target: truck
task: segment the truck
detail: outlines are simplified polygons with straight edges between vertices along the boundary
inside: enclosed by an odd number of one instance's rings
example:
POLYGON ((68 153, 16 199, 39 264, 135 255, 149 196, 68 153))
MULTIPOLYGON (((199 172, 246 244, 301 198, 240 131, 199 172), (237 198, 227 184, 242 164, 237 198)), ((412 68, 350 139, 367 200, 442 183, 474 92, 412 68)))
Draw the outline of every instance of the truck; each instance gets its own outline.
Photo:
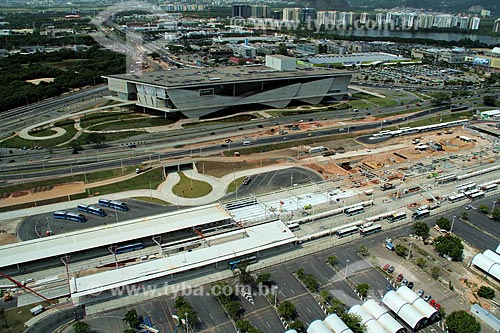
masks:
POLYGON ((391 183, 385 183, 380 187, 382 191, 393 189, 396 187, 391 183))
POLYGON ((392 242, 386 242, 385 246, 388 250, 393 251, 395 250, 395 247, 392 242))
POLYGON ((43 313, 43 309, 42 305, 38 305, 30 309, 31 314, 34 316, 41 313, 42 311, 43 313))
POLYGON ((322 154, 323 157, 335 155, 336 154, 334 150, 326 150, 328 151, 324 151, 322 154))
POLYGON ((152 167, 151 166, 141 165, 140 166, 136 168, 136 171, 135 169, 136 174, 139 174, 152 169, 152 167))
POLYGON ((314 147, 310 148, 308 152, 311 154, 316 153, 322 152, 324 151, 328 151, 328 148, 327 148, 323 146, 316 146, 318 147, 314 147))

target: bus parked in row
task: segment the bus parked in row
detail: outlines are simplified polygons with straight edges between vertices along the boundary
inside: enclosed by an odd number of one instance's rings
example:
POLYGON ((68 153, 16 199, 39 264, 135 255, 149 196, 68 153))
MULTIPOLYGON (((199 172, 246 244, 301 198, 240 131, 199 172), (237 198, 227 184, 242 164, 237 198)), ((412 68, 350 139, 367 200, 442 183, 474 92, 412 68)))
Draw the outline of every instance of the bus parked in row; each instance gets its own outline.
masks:
POLYGON ((351 216, 364 213, 364 208, 361 204, 360 206, 351 207, 344 210, 344 212, 347 216, 351 216))
POLYGON ((87 221, 87 220, 86 216, 82 214, 65 211, 57 211, 53 213, 53 217, 57 219, 64 219, 78 222, 83 223, 87 221))
POLYGON ((127 204, 123 202, 105 199, 99 199, 98 202, 99 205, 116 209, 124 211, 128 211, 129 209, 128 205, 127 204))
POLYGON ((106 212, 101 208, 83 204, 76 205, 78 210, 93 214, 94 215, 100 216, 103 217, 107 216, 106 212))

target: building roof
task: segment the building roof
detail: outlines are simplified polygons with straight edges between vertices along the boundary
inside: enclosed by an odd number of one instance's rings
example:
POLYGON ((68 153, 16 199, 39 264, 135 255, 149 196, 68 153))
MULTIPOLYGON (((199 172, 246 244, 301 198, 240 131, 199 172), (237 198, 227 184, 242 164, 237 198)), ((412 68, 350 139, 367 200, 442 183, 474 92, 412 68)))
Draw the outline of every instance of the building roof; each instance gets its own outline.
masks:
POLYGON ((366 326, 366 333, 387 333, 387 332, 381 324, 373 317, 368 313, 359 305, 354 305, 349 309, 348 313, 352 313, 357 315, 361 317, 361 324, 366 326))
POLYGON ((368 299, 361 307, 368 313, 388 332, 393 333, 397 333, 405 328, 393 318, 389 313, 387 309, 381 306, 373 299, 368 299))
POLYGON ((332 333, 330 329, 320 320, 316 320, 312 322, 311 323, 307 329, 307 333, 332 333))
POLYGON ((496 263, 499 263, 500 265, 500 254, 497 253, 491 250, 488 249, 483 252, 483 255, 496 263))
POLYGON ((500 264, 492 260, 481 253, 479 253, 473 258, 472 263, 474 265, 481 269, 483 271, 489 274, 495 278, 496 279, 500 281, 500 264))
POLYGON ((80 297, 100 292, 166 276, 201 267, 223 261, 229 260, 293 242, 297 240, 295 235, 279 220, 274 221, 205 238, 210 246, 200 247, 187 252, 181 252, 164 258, 143 262, 139 264, 127 266, 117 269, 96 274, 72 279, 70 285, 71 297, 80 297))
POLYGON ((408 325, 413 329, 417 328, 421 321, 427 319, 417 309, 406 301, 394 291, 392 290, 386 293, 381 301, 408 325))
POLYGON ((483 308, 478 304, 473 304, 470 309, 471 313, 491 327, 493 328, 494 332, 500 332, 500 320, 491 313, 485 309, 483 308))
POLYGON ((324 322, 328 328, 329 327, 334 333, 353 333, 353 331, 335 314, 330 314, 325 318, 324 322))
POLYGON ((497 247, 495 252, 500 254, 500 243, 497 247))
POLYGON ((180 69, 169 71, 148 72, 141 75, 131 74, 121 74, 105 76, 104 77, 124 80, 136 83, 165 88, 181 88, 206 85, 209 86, 220 83, 240 83, 252 81, 270 81, 278 79, 282 79, 302 77, 330 77, 333 75, 351 75, 350 72, 324 68, 298 68, 294 71, 281 71, 265 66, 227 66, 225 67, 219 67, 196 69, 180 69))
POLYGON ((205 206, 136 219, 125 222, 96 227, 74 232, 5 245, 0 247, 0 267, 3 267, 76 252, 109 245, 152 236, 208 223, 231 219, 230 215, 218 204, 214 204, 205 206))
POLYGON ((494 110, 482 111, 481 113, 482 115, 491 116, 499 115, 500 113, 500 109, 496 109, 498 110, 494 110))

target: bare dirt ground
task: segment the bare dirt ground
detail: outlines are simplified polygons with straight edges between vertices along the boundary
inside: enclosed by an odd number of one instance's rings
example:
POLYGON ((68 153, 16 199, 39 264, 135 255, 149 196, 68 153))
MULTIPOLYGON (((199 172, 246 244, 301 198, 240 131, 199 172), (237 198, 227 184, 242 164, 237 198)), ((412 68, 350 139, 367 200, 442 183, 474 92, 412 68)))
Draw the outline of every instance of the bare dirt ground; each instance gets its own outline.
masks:
POLYGON ((83 182, 77 182, 71 183, 58 185, 54 186, 51 190, 40 192, 34 192, 30 190, 22 191, 18 191, 11 194, 8 198, 0 199, 0 207, 5 207, 24 203, 40 201, 64 196, 69 195, 81 193, 85 192, 85 188, 83 182))

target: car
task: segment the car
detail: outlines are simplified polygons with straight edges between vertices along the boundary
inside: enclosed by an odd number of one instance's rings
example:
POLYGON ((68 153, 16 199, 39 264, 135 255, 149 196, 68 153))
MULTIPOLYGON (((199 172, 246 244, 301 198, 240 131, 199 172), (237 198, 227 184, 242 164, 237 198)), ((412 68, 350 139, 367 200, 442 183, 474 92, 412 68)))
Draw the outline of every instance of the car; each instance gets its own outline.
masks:
POLYGON ((466 211, 467 210, 469 210, 473 207, 470 205, 469 205, 465 206, 466 211))
POLYGON ((210 132, 210 135, 215 135, 217 133, 213 132, 210 132))
POLYGON ((404 276, 403 275, 401 272, 397 277, 396 280, 397 282, 401 282, 402 281, 404 276))
POLYGON ((434 306, 435 309, 438 310, 442 307, 441 306, 439 303, 436 303, 434 306))
POLYGON ((395 267, 394 266, 390 266, 387 271, 387 272, 391 274, 392 273, 395 271, 395 267))
POLYGON ((265 127, 261 124, 257 125, 258 128, 262 128, 265 127))
POLYGON ((128 144, 127 147, 130 148, 136 148, 136 145, 134 144, 128 144))
POLYGON ((408 280, 407 279, 403 279, 401 282, 402 285, 406 286, 408 284, 408 280))
POLYGON ((430 304, 433 308, 435 306, 436 302, 434 299, 431 299, 429 303, 429 306, 430 304))
POLYGON ((344 128, 341 128, 337 131, 342 132, 346 131, 345 130, 344 128))
POLYGON ((12 159, 7 162, 9 163, 15 163, 15 160, 12 159))
POLYGON ((223 148, 227 148, 229 146, 226 144, 221 144, 222 149, 223 148))
POLYGON ((283 140, 288 140, 288 137, 283 137, 283 140))
POLYGON ((392 285, 388 283, 386 285, 386 291, 388 291, 392 290, 392 285))
POLYGON ((414 287, 414 283, 410 281, 411 282, 408 282, 407 286, 410 290, 411 289, 414 287))
POLYGON ((45 156, 44 159, 50 159, 52 157, 50 156, 45 156))
POLYGON ((420 297, 422 297, 424 295, 425 291, 422 289, 418 291, 417 295, 420 297))
POLYGON ((423 297, 424 301, 428 302, 428 301, 432 299, 432 296, 431 295, 427 295, 423 297))
POLYGON ((244 128, 243 127, 239 127, 238 130, 243 130, 244 128))
POLYGON ((387 271, 389 269, 390 265, 389 264, 385 264, 383 268, 384 271, 387 271))

